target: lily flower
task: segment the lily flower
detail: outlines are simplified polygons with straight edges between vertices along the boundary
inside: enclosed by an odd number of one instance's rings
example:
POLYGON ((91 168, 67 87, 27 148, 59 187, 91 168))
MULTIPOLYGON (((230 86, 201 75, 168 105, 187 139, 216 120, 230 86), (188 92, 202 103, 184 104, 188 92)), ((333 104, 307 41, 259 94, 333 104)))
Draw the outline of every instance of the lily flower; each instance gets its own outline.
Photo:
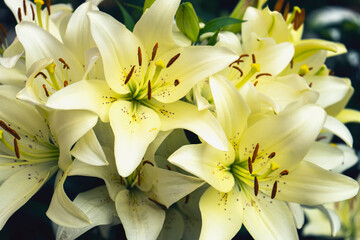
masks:
POLYGON ((297 239, 297 232, 293 216, 288 203, 296 203, 308 205, 316 205, 353 197, 357 192, 359 187, 356 181, 348 177, 329 171, 303 160, 323 126, 326 114, 320 107, 311 104, 305 105, 293 104, 277 115, 261 119, 247 127, 249 109, 245 102, 231 82, 219 81, 215 78, 210 80, 217 112, 217 117, 224 129, 228 137, 229 151, 220 151, 205 143, 185 146, 176 151, 168 160, 172 163, 203 179, 211 185, 201 198, 199 203, 202 217, 202 227, 200 239, 232 239, 243 224, 255 239, 297 239))
POLYGON ((198 46, 180 47, 176 46, 172 36, 172 28, 174 16, 180 0, 157 0, 143 15, 135 26, 133 34, 126 27, 107 14, 99 12, 92 12, 88 13, 91 25, 91 32, 102 57, 106 81, 98 80, 84 80, 69 86, 53 94, 47 102, 46 106, 57 109, 86 109, 97 113, 103 122, 110 122, 115 138, 115 153, 118 171, 123 178, 129 176, 139 164, 148 146, 155 138, 159 131, 165 131, 177 128, 185 128, 197 134, 203 139, 219 149, 227 150, 226 138, 219 124, 208 110, 200 111, 193 105, 179 101, 197 82, 222 69, 236 59, 235 55, 226 49, 217 47, 198 46))

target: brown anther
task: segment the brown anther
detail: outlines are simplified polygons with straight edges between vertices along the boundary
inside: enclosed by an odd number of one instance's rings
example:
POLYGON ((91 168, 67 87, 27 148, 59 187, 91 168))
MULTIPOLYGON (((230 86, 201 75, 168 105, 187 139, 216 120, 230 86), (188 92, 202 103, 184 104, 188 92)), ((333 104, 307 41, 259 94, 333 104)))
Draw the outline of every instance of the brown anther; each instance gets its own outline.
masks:
POLYGON ((335 75, 335 72, 331 69, 329 69, 329 75, 331 76, 335 75))
POLYGON ((284 176, 289 174, 289 171, 287 170, 283 170, 283 171, 279 173, 281 174, 279 175, 284 176))
POLYGON ((123 177, 120 176, 120 184, 123 185, 124 181, 123 177))
POLYGON ((48 15, 51 15, 50 2, 50 0, 45 0, 46 7, 48 12, 48 15))
POLYGON ((311 71, 313 68, 314 67, 309 67, 309 71, 311 71))
POLYGON ((301 27, 301 26, 304 22, 305 21, 305 17, 306 13, 305 8, 302 8, 301 11, 299 18, 299 27, 301 27))
POLYGON ((42 85, 42 86, 44 90, 47 97, 49 97, 50 96, 45 84, 42 85))
POLYGON ((65 60, 62 58, 57 59, 61 62, 61 63, 66 64, 65 60))
POLYGON ((141 173, 139 170, 138 175, 138 185, 141 186, 141 173))
POLYGON ((317 137, 315 141, 318 141, 323 140, 327 138, 326 136, 320 136, 318 137, 317 137))
POLYGON ((17 139, 15 137, 14 139, 14 150, 17 158, 19 159, 20 157, 20 153, 17 139))
POLYGON ((4 44, 3 43, 1 35, 0 36, 0 45, 4 44))
POLYGON ((284 10, 283 15, 284 20, 286 21, 286 19, 287 19, 290 8, 290 4, 288 1, 287 3, 284 10))
POLYGON ((36 74, 34 78, 36 78, 41 75, 44 79, 47 79, 47 76, 42 72, 40 72, 36 74))
POLYGON ((175 79, 174 84, 175 87, 179 85, 180 81, 177 79, 175 79))
POLYGON ((12 135, 12 136, 18 140, 21 140, 21 138, 15 130, 10 127, 4 122, 0 120, 0 127, 1 127, 7 132, 12 135))
POLYGON ((268 157, 270 159, 274 158, 276 154, 277 153, 273 152, 269 154, 268 157))
POLYGON ((313 83, 311 81, 309 84, 309 88, 311 88, 313 83))
POLYGON ((273 186, 271 195, 271 199, 274 199, 276 195, 277 191, 277 181, 275 181, 273 186))
POLYGON ((283 6, 284 0, 278 0, 275 5, 274 10, 274 11, 281 12, 281 10, 283 6))
POLYGON ((169 60, 169 61, 166 66, 166 68, 168 68, 179 58, 180 54, 179 52, 178 54, 177 54, 169 60))
POLYGON ((257 75, 256 74, 256 79, 257 79, 262 76, 273 76, 269 73, 262 73, 257 75))
POLYGON ((151 100, 151 92, 152 94, 151 86, 151 82, 149 79, 148 84, 147 94, 148 98, 147 96, 148 100, 151 100))
POLYGON ((147 160, 145 160, 144 162, 143 160, 143 164, 142 162, 143 166, 146 164, 151 164, 149 165, 153 166, 155 165, 151 162, 147 160))
POLYGON ((126 78, 124 83, 127 84, 131 78, 132 75, 134 71, 135 66, 133 66, 130 71, 126 78))
POLYGON ((259 183, 257 177, 255 177, 254 180, 254 192, 255 196, 257 196, 259 192, 259 183))
POLYGON ((249 54, 241 54, 238 59, 239 60, 234 61, 237 62, 242 62, 242 60, 240 60, 244 57, 249 57, 249 54))
POLYGON ((291 59, 290 63, 290 67, 292 70, 293 67, 293 63, 294 65, 293 60, 294 59, 291 59))
POLYGON ((18 8, 18 14, 17 12, 18 15, 18 19, 20 23, 22 20, 21 8, 18 8))
POLYGON ((33 6, 34 5, 30 5, 32 14, 32 21, 36 20, 35 19, 35 12, 33 6))
POLYGON ((171 171, 172 170, 170 166, 166 164, 166 168, 171 171))
POLYGON ((244 76, 243 75, 243 71, 237 66, 232 66, 232 67, 240 72, 240 77, 244 76))
POLYGON ((164 210, 168 209, 166 207, 166 206, 151 198, 149 198, 147 199, 153 202, 159 206, 164 210))
POLYGON ((69 84, 67 80, 66 79, 63 83, 64 87, 67 87, 69 84))
POLYGON ((254 87, 256 87, 258 83, 258 81, 255 81, 254 85, 253 83, 254 87))
POLYGON ((154 60, 158 49, 158 43, 156 43, 153 48, 152 55, 151 61, 152 60, 154 60))
POLYGON ((23 8, 24 14, 26 17, 27 13, 26 0, 23 0, 23 8))
POLYGON ((0 22, 0 29, 5 38, 7 38, 7 33, 5 28, 0 22))
POLYGON ((259 143, 257 143, 253 152, 252 158, 252 162, 253 164, 257 156, 259 147, 259 143))
POLYGON ((253 170, 252 162, 250 156, 248 159, 248 169, 250 174, 252 174, 253 170))
POLYGON ((189 201, 190 195, 188 195, 190 194, 186 195, 185 200, 184 204, 185 203, 186 205, 189 201))
POLYGON ((256 63, 256 59, 254 54, 252 54, 252 61, 254 65, 256 63))
POLYGON ((142 64, 142 54, 140 46, 138 48, 138 63, 140 67, 142 64))

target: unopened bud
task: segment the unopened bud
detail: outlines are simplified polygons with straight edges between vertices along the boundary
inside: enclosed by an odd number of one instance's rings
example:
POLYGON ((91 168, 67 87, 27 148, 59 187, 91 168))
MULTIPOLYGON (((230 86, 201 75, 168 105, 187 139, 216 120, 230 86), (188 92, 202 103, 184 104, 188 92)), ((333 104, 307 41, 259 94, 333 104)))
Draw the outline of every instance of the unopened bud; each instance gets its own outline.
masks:
POLYGON ((192 42, 196 42, 198 38, 199 32, 200 31, 199 20, 193 7, 191 3, 189 2, 184 2, 184 3, 180 5, 178 9, 175 17, 177 26, 178 26, 179 30, 187 36, 192 42))

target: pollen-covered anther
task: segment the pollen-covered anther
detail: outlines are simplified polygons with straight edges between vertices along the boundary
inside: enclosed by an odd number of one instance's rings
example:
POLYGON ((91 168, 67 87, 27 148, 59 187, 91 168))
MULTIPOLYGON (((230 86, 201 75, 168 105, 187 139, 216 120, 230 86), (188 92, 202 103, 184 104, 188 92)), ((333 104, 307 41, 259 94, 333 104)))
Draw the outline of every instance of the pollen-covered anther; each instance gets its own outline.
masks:
POLYGON ((233 66, 231 67, 239 71, 240 73, 240 77, 244 76, 243 75, 243 71, 237 66, 233 66))
POLYGON ((277 189, 277 181, 275 181, 273 185, 271 196, 271 199, 274 199, 276 197, 277 189))
POLYGON ((26 0, 23 0, 23 8, 24 14, 26 17, 27 13, 26 0))
POLYGON ((243 62, 242 58, 245 57, 249 57, 249 54, 241 54, 238 59, 231 64, 230 65, 230 66, 235 63, 240 64, 238 63, 243 62))
POLYGON ((152 89, 151 88, 151 82, 149 79, 148 84, 148 88, 147 92, 148 100, 151 100, 152 89))
POLYGON ((138 48, 138 63, 140 67, 142 64, 142 54, 140 46, 138 48))
POLYGON ((170 59, 166 66, 166 68, 168 68, 180 57, 180 53, 177 54, 170 59))
POLYGON ((175 87, 179 85, 180 81, 177 79, 174 80, 174 85, 175 87))
POLYGON ((139 170, 138 175, 138 185, 141 186, 141 173, 139 170))
POLYGON ((45 0, 46 7, 48 12, 48 15, 51 15, 50 2, 50 0, 45 0))
POLYGON ((42 85, 42 86, 47 97, 51 96, 50 95, 47 89, 45 84, 42 85))
POLYGON ((35 12, 33 6, 34 5, 30 5, 32 14, 32 21, 36 20, 35 19, 35 12))
POLYGON ((20 157, 20 153, 18 144, 18 140, 15 138, 14 139, 14 150, 17 158, 19 159, 20 157))
POLYGON ((289 13, 290 8, 290 4, 288 1, 287 3, 284 10, 283 15, 284 20, 286 21, 289 13))
POLYGON ((287 170, 283 170, 283 171, 279 173, 281 174, 279 175, 284 176, 289 174, 289 171, 287 170))
POLYGON ((135 66, 133 66, 130 71, 126 77, 126 78, 124 83, 127 84, 130 80, 134 71, 135 66))
POLYGON ((67 80, 66 79, 63 83, 64 87, 67 87, 69 84, 67 80))
POLYGON ((283 6, 284 0, 278 0, 275 5, 274 7, 274 11, 281 12, 283 6))
POLYGON ((142 161, 144 162, 142 163, 144 167, 145 164, 149 164, 149 165, 153 166, 155 165, 151 162, 147 160, 144 160, 146 161, 142 161))
POLYGON ((70 67, 69 66, 63 58, 62 58, 57 59, 63 64, 63 69, 66 69, 64 68, 70 69, 70 67))
POLYGON ((252 61, 254 65, 256 62, 256 58, 254 54, 252 54, 252 61))
POLYGON ((259 183, 257 177, 255 177, 254 180, 254 195, 257 196, 259 192, 259 183))
POLYGON ((254 163, 258 153, 259 147, 259 143, 257 143, 254 149, 252 157, 252 163, 254 163))
POLYGON ((151 61, 152 60, 153 61, 155 59, 158 48, 158 43, 156 43, 153 48, 152 55, 151 61))
POLYGON ((250 156, 248 159, 248 169, 250 174, 252 174, 253 170, 253 167, 252 162, 250 156))
POLYGON ((273 152, 269 154, 268 157, 270 159, 274 158, 276 154, 277 153, 273 152))
POLYGON ((7 132, 12 135, 12 136, 18 140, 22 139, 21 138, 15 130, 10 127, 4 122, 0 120, 0 127, 4 129, 7 132))
POLYGON ((18 8, 18 13, 17 11, 18 17, 19 22, 23 21, 22 20, 21 8, 18 8))
POLYGON ((256 79, 257 79, 262 76, 273 76, 269 73, 262 73, 257 75, 256 74, 256 79))
POLYGON ((42 72, 40 72, 36 74, 34 78, 38 78, 36 77, 41 76, 45 79, 47 79, 47 76, 42 72))

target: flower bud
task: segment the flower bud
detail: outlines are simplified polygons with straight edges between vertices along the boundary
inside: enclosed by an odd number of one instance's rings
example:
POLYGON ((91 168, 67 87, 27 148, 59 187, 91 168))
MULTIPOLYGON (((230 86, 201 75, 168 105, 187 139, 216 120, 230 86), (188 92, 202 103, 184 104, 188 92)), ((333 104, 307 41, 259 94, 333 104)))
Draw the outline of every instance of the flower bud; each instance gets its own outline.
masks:
POLYGON ((179 30, 187 36, 192 42, 196 42, 198 38, 199 32, 200 31, 199 20, 193 7, 191 3, 190 2, 186 2, 182 4, 181 4, 178 9, 175 17, 177 26, 178 26, 179 30))

